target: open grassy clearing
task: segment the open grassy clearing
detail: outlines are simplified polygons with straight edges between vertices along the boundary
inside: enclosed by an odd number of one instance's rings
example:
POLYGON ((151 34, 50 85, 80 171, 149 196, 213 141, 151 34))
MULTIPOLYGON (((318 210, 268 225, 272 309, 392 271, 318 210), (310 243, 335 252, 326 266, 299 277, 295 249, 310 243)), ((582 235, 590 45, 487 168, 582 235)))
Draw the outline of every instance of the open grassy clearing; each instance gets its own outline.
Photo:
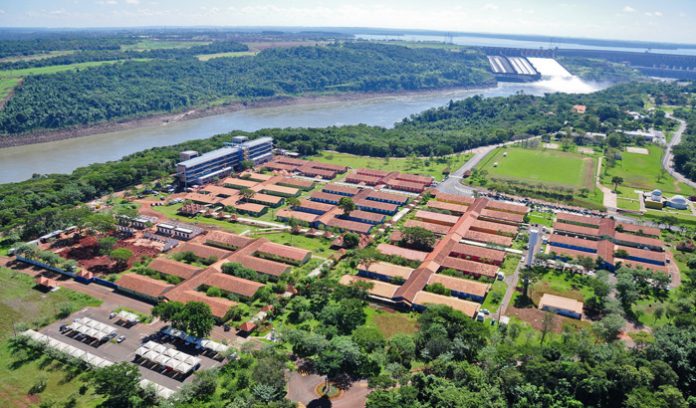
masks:
POLYGON ((530 183, 539 183, 580 189, 584 187, 592 189, 593 185, 596 163, 594 159, 581 154, 553 150, 512 147, 513 148, 500 148, 496 149, 483 159, 481 163, 477 166, 479 170, 486 170, 491 178, 507 180, 518 180, 530 183), (503 154, 507 152, 507 157, 503 154))
POLYGON ((543 212, 533 211, 528 214, 529 222, 531 224, 537 224, 548 227, 552 227, 554 218, 554 213, 543 212))
POLYGON ((197 55, 196 58, 201 61, 207 61, 212 59, 221 58, 255 56, 258 52, 250 51, 240 51, 238 52, 228 52, 209 54, 205 54, 197 55))
MULTIPOLYGON (((19 331, 24 327, 38 327, 54 321, 62 310, 74 312, 88 306, 98 306, 101 302, 86 295, 64 288, 48 293, 44 293, 34 289, 34 281, 30 276, 4 268, 0 268, 0 347, 0 396, 0 400, 12 407, 33 406, 46 401, 64 401, 72 394, 77 393, 79 388, 87 382, 87 375, 80 373, 71 373, 69 369, 43 356, 35 358, 11 350, 7 341, 14 333, 13 324, 19 331), (28 391, 39 378, 45 378, 47 384, 45 390, 36 396, 28 397, 28 391)), ((84 395, 77 395, 77 407, 95 407, 100 400, 89 391, 84 395)))
POLYGON ((611 179, 615 176, 623 177, 624 181, 619 191, 624 194, 625 189, 630 191, 631 197, 635 196, 633 190, 638 189, 646 191, 650 191, 654 189, 659 189, 668 194, 693 195, 696 191, 687 185, 679 182, 666 173, 661 177, 663 151, 661 147, 654 145, 647 145, 649 155, 624 152, 621 153, 622 160, 617 160, 615 166, 611 168, 606 168, 602 175, 602 184, 612 188, 611 179))
POLYGON ((481 307, 483 309, 488 309, 491 313, 495 315, 507 289, 507 286, 504 281, 496 280, 492 285, 491 289, 488 293, 481 307))
POLYGON ((121 45, 121 51, 142 51, 164 49, 191 48, 190 47, 206 45, 210 44, 210 41, 183 41, 161 40, 154 40, 149 39, 145 40, 142 40, 133 44, 121 45))
POLYGON ((443 170, 449 168, 452 172, 459 168, 471 158, 472 154, 461 154, 449 156, 443 159, 413 158, 384 158, 354 155, 343 153, 325 151, 308 159, 322 162, 347 166, 353 168, 370 168, 388 171, 395 171, 432 176, 439 180, 443 179, 443 170))
POLYGON ((634 211, 639 211, 640 209, 640 202, 636 199, 627 199, 622 197, 618 197, 617 203, 619 208, 622 209, 634 211))
POLYGON ((23 61, 29 61, 40 60, 55 57, 68 55, 73 54, 77 52, 76 50, 62 50, 60 51, 51 51, 47 52, 28 55, 0 58, 0 63, 9 63, 23 61))
POLYGON ((590 278, 568 272, 549 270, 530 288, 530 296, 535 304, 538 304, 543 294, 547 293, 583 301, 593 295, 593 289, 582 280, 590 278))
POLYGON ((374 327, 378 329, 387 340, 397 334, 414 334, 418 331, 417 318, 417 314, 413 313, 405 313, 389 310, 382 310, 372 306, 367 306, 365 310, 367 317, 365 325, 369 327, 374 327))

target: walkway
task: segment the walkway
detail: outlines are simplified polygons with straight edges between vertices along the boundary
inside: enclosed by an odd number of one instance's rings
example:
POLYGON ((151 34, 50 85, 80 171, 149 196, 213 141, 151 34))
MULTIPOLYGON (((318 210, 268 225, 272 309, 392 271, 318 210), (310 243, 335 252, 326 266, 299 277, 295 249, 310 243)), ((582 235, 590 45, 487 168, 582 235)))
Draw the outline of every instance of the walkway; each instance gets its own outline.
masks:
POLYGON ((521 259, 512 275, 506 276, 504 282, 506 283, 507 287, 505 294, 498 309, 498 320, 500 320, 500 316, 506 314, 508 307, 514 293, 515 293, 519 280, 519 273, 524 264, 523 260, 521 259))
POLYGON ((595 182, 597 187, 602 191, 603 195, 603 204, 608 214, 613 215, 617 213, 618 204, 617 195, 614 191, 607 187, 601 184, 601 176, 603 157, 599 157, 598 162, 595 182))
POLYGON ((677 172, 674 168, 672 148, 680 143, 683 134, 686 129, 686 122, 683 120, 672 116, 671 114, 667 114, 668 118, 675 120, 679 123, 679 127, 675 132, 666 147, 662 162, 662 167, 672 176, 680 182, 684 183, 696 189, 696 182, 689 180, 680 173, 677 172))

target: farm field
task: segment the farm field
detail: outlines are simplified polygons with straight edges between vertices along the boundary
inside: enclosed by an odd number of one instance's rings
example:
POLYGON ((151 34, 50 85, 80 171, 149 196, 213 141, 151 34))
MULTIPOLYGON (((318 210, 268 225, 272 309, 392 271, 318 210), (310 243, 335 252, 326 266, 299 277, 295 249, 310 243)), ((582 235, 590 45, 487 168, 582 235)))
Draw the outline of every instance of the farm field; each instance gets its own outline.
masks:
POLYGON ((621 153, 622 160, 617 160, 615 167, 605 169, 607 174, 602 174, 602 183, 612 189, 611 181, 612 177, 617 176, 621 177, 625 180, 618 190, 623 194, 627 191, 634 195, 633 190, 638 189, 646 191, 650 191, 654 189, 659 189, 670 195, 675 194, 679 194, 687 196, 696 193, 696 190, 684 184, 677 181, 668 174, 660 177, 662 167, 661 163, 663 152, 661 147, 654 145, 645 146, 650 151, 648 155, 624 152, 621 153))
POLYGON ((0 58, 0 63, 7 63, 23 61, 29 61, 40 60, 55 57, 68 55, 73 54, 78 51, 72 50, 63 50, 61 51, 51 51, 47 52, 28 55, 16 56, 10 57, 0 58))
POLYGON ((441 161, 437 159, 411 158, 386 158, 363 156, 358 156, 344 153, 332 152, 322 152, 321 154, 310 157, 306 160, 313 160, 327 163, 343 165, 353 168, 369 168, 387 171, 397 171, 423 175, 430 175, 441 181, 444 171, 448 166, 452 172, 463 165, 471 158, 472 154, 462 154, 450 156, 441 161))
POLYGON ((143 40, 133 44, 121 45, 121 51, 142 51, 164 49, 189 48, 194 46, 198 46, 210 44, 210 41, 181 41, 159 40, 143 40))
POLYGON ((248 51, 240 51, 238 52, 227 52, 211 54, 205 54, 197 55, 196 58, 201 61, 207 61, 212 59, 221 58, 238 57, 251 56, 255 56, 258 52, 248 51))
POLYGON ((499 148, 483 159, 478 169, 487 171, 490 178, 494 178, 506 180, 517 180, 535 184, 541 183, 549 185, 580 189, 584 187, 590 189, 594 188, 594 178, 596 163, 595 159, 580 154, 553 150, 531 149, 514 147, 505 149, 499 148), (506 152, 508 157, 503 157, 506 152))

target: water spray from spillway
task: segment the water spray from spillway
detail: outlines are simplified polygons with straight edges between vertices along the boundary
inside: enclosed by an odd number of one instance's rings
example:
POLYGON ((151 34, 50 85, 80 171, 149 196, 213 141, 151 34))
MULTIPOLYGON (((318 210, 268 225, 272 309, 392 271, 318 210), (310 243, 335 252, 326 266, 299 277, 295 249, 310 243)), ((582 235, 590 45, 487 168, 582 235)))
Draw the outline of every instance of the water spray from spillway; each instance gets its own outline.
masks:
POLYGON ((555 59, 549 58, 533 58, 527 58, 541 76, 541 80, 534 82, 536 86, 547 89, 551 92, 576 93, 592 93, 606 87, 602 85, 594 82, 585 81, 569 72, 560 64, 555 59))

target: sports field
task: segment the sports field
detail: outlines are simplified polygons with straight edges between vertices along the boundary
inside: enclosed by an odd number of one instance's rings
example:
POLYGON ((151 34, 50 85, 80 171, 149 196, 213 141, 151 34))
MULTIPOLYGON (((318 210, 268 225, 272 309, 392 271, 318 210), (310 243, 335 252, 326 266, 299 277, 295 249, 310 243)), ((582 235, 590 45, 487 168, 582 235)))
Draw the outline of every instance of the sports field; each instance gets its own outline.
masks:
POLYGON ((547 185, 568 187, 580 189, 584 187, 592 190, 594 186, 594 180, 596 168, 596 159, 581 154, 556 150, 530 149, 514 147, 498 148, 484 158, 477 168, 488 172, 488 177, 492 179, 517 180, 535 184, 541 183, 547 185))
POLYGON ((622 160, 617 160, 615 166, 607 169, 607 175, 602 175, 602 183, 612 189, 611 181, 612 177, 617 176, 622 177, 624 181, 619 191, 635 197, 633 190, 637 189, 646 191, 650 191, 654 189, 659 189, 666 193, 670 194, 693 195, 696 191, 683 183, 680 183, 668 174, 661 175, 663 151, 661 147, 654 145, 649 145, 645 147, 650 151, 648 155, 625 152, 621 153, 622 160))

